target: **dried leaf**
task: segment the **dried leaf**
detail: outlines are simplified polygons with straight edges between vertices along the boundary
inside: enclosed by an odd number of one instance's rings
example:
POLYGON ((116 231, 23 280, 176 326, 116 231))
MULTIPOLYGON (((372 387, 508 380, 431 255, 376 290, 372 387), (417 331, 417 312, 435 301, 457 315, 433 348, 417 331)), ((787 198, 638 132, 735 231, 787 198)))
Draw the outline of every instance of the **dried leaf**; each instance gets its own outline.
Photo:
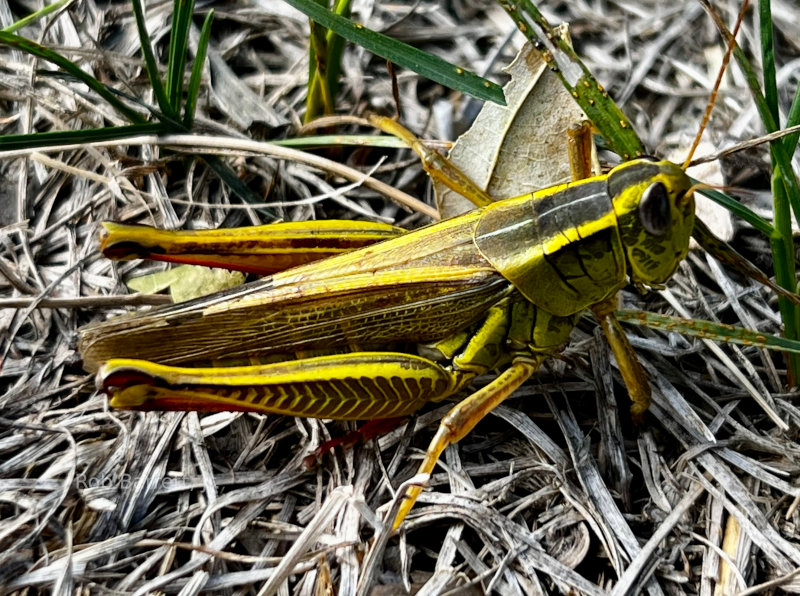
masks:
MULTIPOLYGON (((457 140, 448 157, 492 196, 499 199, 517 196, 555 184, 568 181, 571 177, 567 139, 567 130, 586 119, 583 113, 555 75, 547 68, 538 51, 529 42, 520 51, 514 61, 506 70, 512 79, 503 87, 508 106, 503 107, 487 102, 469 130, 457 140)), ((474 208, 468 200, 438 183, 435 187, 440 214, 445 218, 454 216, 474 208)))

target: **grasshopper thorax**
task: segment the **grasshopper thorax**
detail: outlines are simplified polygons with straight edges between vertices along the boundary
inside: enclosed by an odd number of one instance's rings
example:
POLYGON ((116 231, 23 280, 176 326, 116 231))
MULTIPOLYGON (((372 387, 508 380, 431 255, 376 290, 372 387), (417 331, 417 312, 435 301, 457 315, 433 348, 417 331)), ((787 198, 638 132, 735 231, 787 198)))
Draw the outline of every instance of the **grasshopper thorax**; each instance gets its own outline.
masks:
POLYGON ((608 176, 608 190, 618 222, 620 235, 628 265, 628 272, 632 282, 641 287, 661 285, 669 279, 688 252, 689 240, 694 223, 694 203, 691 180, 679 166, 668 161, 656 161, 645 158, 624 163, 613 169, 608 176))

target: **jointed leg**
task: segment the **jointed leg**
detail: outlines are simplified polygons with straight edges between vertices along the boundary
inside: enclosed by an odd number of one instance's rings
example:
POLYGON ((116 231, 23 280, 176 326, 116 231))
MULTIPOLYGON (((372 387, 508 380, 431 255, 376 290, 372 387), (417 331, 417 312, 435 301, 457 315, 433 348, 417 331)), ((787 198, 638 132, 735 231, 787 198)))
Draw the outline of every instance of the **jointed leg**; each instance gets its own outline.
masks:
POLYGON ((651 388, 645 372, 619 322, 614 313, 615 307, 615 297, 592 307, 593 312, 600 322, 607 339, 616 359, 622 376, 631 399, 631 415, 636 424, 641 421, 651 402, 651 388))
MULTIPOLYGON (((419 474, 431 474, 440 456, 447 446, 458 441, 465 436, 491 411, 509 396, 536 371, 540 363, 536 361, 518 360, 489 384, 454 406, 442 420, 438 430, 429 447, 418 471, 419 474)), ((413 506, 422 489, 419 485, 408 489, 404 500, 394 521, 393 528, 397 529, 413 506)))

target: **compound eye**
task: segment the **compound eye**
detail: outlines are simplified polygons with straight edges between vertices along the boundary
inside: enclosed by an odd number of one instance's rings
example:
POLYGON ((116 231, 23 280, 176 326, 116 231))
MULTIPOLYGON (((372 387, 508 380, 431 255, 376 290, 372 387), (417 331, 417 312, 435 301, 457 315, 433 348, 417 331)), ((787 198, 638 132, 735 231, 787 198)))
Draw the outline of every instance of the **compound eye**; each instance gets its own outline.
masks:
POLYGON ((664 184, 660 182, 656 182, 648 187, 643 193, 639 205, 639 218, 645 230, 649 233, 655 236, 662 236, 669 230, 671 223, 670 203, 667 190, 664 184))

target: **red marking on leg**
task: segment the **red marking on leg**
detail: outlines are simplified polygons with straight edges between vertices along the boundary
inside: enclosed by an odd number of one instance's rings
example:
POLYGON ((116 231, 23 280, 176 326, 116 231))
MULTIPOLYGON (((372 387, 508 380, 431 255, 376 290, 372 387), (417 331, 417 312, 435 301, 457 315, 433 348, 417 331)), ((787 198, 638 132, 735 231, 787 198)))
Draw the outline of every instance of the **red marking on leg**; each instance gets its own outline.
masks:
POLYGON ((365 442, 370 439, 382 436, 390 432, 405 422, 408 417, 396 417, 392 418, 370 420, 358 429, 332 439, 323 443, 310 455, 304 458, 303 465, 307 468, 313 468, 323 456, 337 447, 349 448, 359 442, 365 442))

